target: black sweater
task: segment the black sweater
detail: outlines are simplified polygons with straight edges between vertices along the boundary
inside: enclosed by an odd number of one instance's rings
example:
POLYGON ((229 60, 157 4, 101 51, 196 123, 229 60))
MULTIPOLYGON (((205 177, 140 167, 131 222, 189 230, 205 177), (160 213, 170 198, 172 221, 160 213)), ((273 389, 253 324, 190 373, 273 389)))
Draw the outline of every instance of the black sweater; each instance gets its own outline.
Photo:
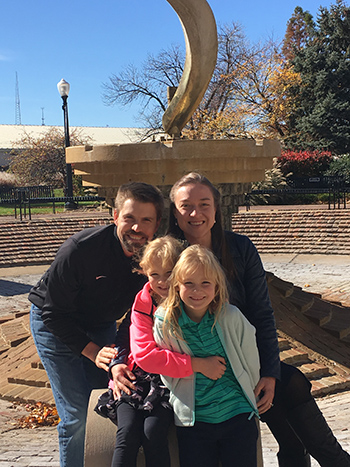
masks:
POLYGON ((121 318, 132 305, 135 295, 142 287, 145 282, 145 277, 132 272, 133 265, 131 259, 125 256, 115 231, 115 224, 106 226, 86 229, 70 237, 59 249, 54 261, 48 270, 29 294, 29 300, 42 310, 42 317, 45 324, 51 332, 76 353, 80 354, 83 349, 91 340, 87 334, 88 330, 93 330, 101 324, 111 322, 121 318))

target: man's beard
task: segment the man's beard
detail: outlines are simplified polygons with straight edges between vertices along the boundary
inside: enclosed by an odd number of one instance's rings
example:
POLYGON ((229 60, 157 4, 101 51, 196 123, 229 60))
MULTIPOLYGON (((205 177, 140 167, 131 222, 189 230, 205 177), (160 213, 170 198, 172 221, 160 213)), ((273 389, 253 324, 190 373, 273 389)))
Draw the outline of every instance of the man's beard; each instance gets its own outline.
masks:
MULTIPOLYGON (((129 240, 127 237, 128 231, 125 235, 124 233, 121 243, 123 248, 130 253, 134 255, 134 254, 139 252, 140 250, 147 242, 141 241, 140 243, 133 241, 129 240)), ((145 235, 141 233, 140 239, 141 238, 143 239, 148 237, 145 235)))

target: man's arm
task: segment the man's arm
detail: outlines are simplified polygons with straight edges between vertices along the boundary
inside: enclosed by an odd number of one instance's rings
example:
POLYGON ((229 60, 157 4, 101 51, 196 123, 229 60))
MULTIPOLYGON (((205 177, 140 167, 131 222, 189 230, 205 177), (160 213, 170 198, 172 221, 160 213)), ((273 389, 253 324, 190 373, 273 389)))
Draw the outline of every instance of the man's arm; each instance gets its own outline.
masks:
POLYGON ((122 364, 120 363, 126 364, 130 350, 130 334, 131 314, 131 310, 128 310, 123 320, 119 326, 115 342, 116 355, 111 364, 112 366, 116 364, 122 364))
POLYGON ((70 238, 60 248, 50 268, 50 273, 48 279, 45 300, 42 310, 42 318, 44 323, 52 333, 68 346, 71 350, 77 354, 81 354, 83 350, 92 340, 78 326, 74 316, 77 310, 76 305, 80 288, 81 278, 82 273, 79 268, 82 264, 74 241, 70 238))
POLYGON ((130 352, 130 334, 129 332, 131 320, 131 310, 129 310, 123 320, 119 327, 116 338, 115 355, 109 365, 109 377, 112 381, 113 379, 114 387, 113 391, 116 398, 119 399, 121 395, 121 391, 123 391, 127 394, 131 395, 131 390, 136 389, 132 381, 136 379, 134 375, 127 365, 128 356, 130 352))

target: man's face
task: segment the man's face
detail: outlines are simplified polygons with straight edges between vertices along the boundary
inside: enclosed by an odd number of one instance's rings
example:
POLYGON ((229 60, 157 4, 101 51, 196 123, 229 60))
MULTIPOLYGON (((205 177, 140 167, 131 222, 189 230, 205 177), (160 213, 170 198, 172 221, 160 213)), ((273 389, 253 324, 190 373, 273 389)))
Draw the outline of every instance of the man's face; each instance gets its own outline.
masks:
POLYGON ((157 218, 157 214, 155 206, 151 203, 145 203, 131 199, 127 199, 119 213, 115 210, 114 217, 114 221, 117 228, 117 234, 122 246, 125 255, 129 257, 135 253, 149 241, 152 239, 158 227, 160 222, 157 218))

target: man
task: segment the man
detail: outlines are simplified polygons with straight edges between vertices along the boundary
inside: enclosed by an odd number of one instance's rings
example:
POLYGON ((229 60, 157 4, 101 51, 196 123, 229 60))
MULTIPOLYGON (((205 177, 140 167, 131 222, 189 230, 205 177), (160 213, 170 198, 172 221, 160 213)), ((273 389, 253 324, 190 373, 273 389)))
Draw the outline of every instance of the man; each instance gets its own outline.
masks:
POLYGON ((134 271, 133 256, 153 237, 159 225, 163 209, 163 198, 159 189, 144 183, 132 182, 120 187, 115 201, 114 224, 84 230, 70 237, 59 249, 53 263, 38 283, 30 292, 29 299, 32 303, 31 316, 31 329, 38 353, 49 377, 57 408, 61 420, 58 426, 61 467, 83 467, 86 413, 91 390, 95 388, 106 387, 108 379, 107 371, 111 355, 107 355, 100 352, 103 346, 110 345, 115 341, 116 327, 116 320, 122 317, 133 302, 135 295, 143 286, 145 279, 134 271))

